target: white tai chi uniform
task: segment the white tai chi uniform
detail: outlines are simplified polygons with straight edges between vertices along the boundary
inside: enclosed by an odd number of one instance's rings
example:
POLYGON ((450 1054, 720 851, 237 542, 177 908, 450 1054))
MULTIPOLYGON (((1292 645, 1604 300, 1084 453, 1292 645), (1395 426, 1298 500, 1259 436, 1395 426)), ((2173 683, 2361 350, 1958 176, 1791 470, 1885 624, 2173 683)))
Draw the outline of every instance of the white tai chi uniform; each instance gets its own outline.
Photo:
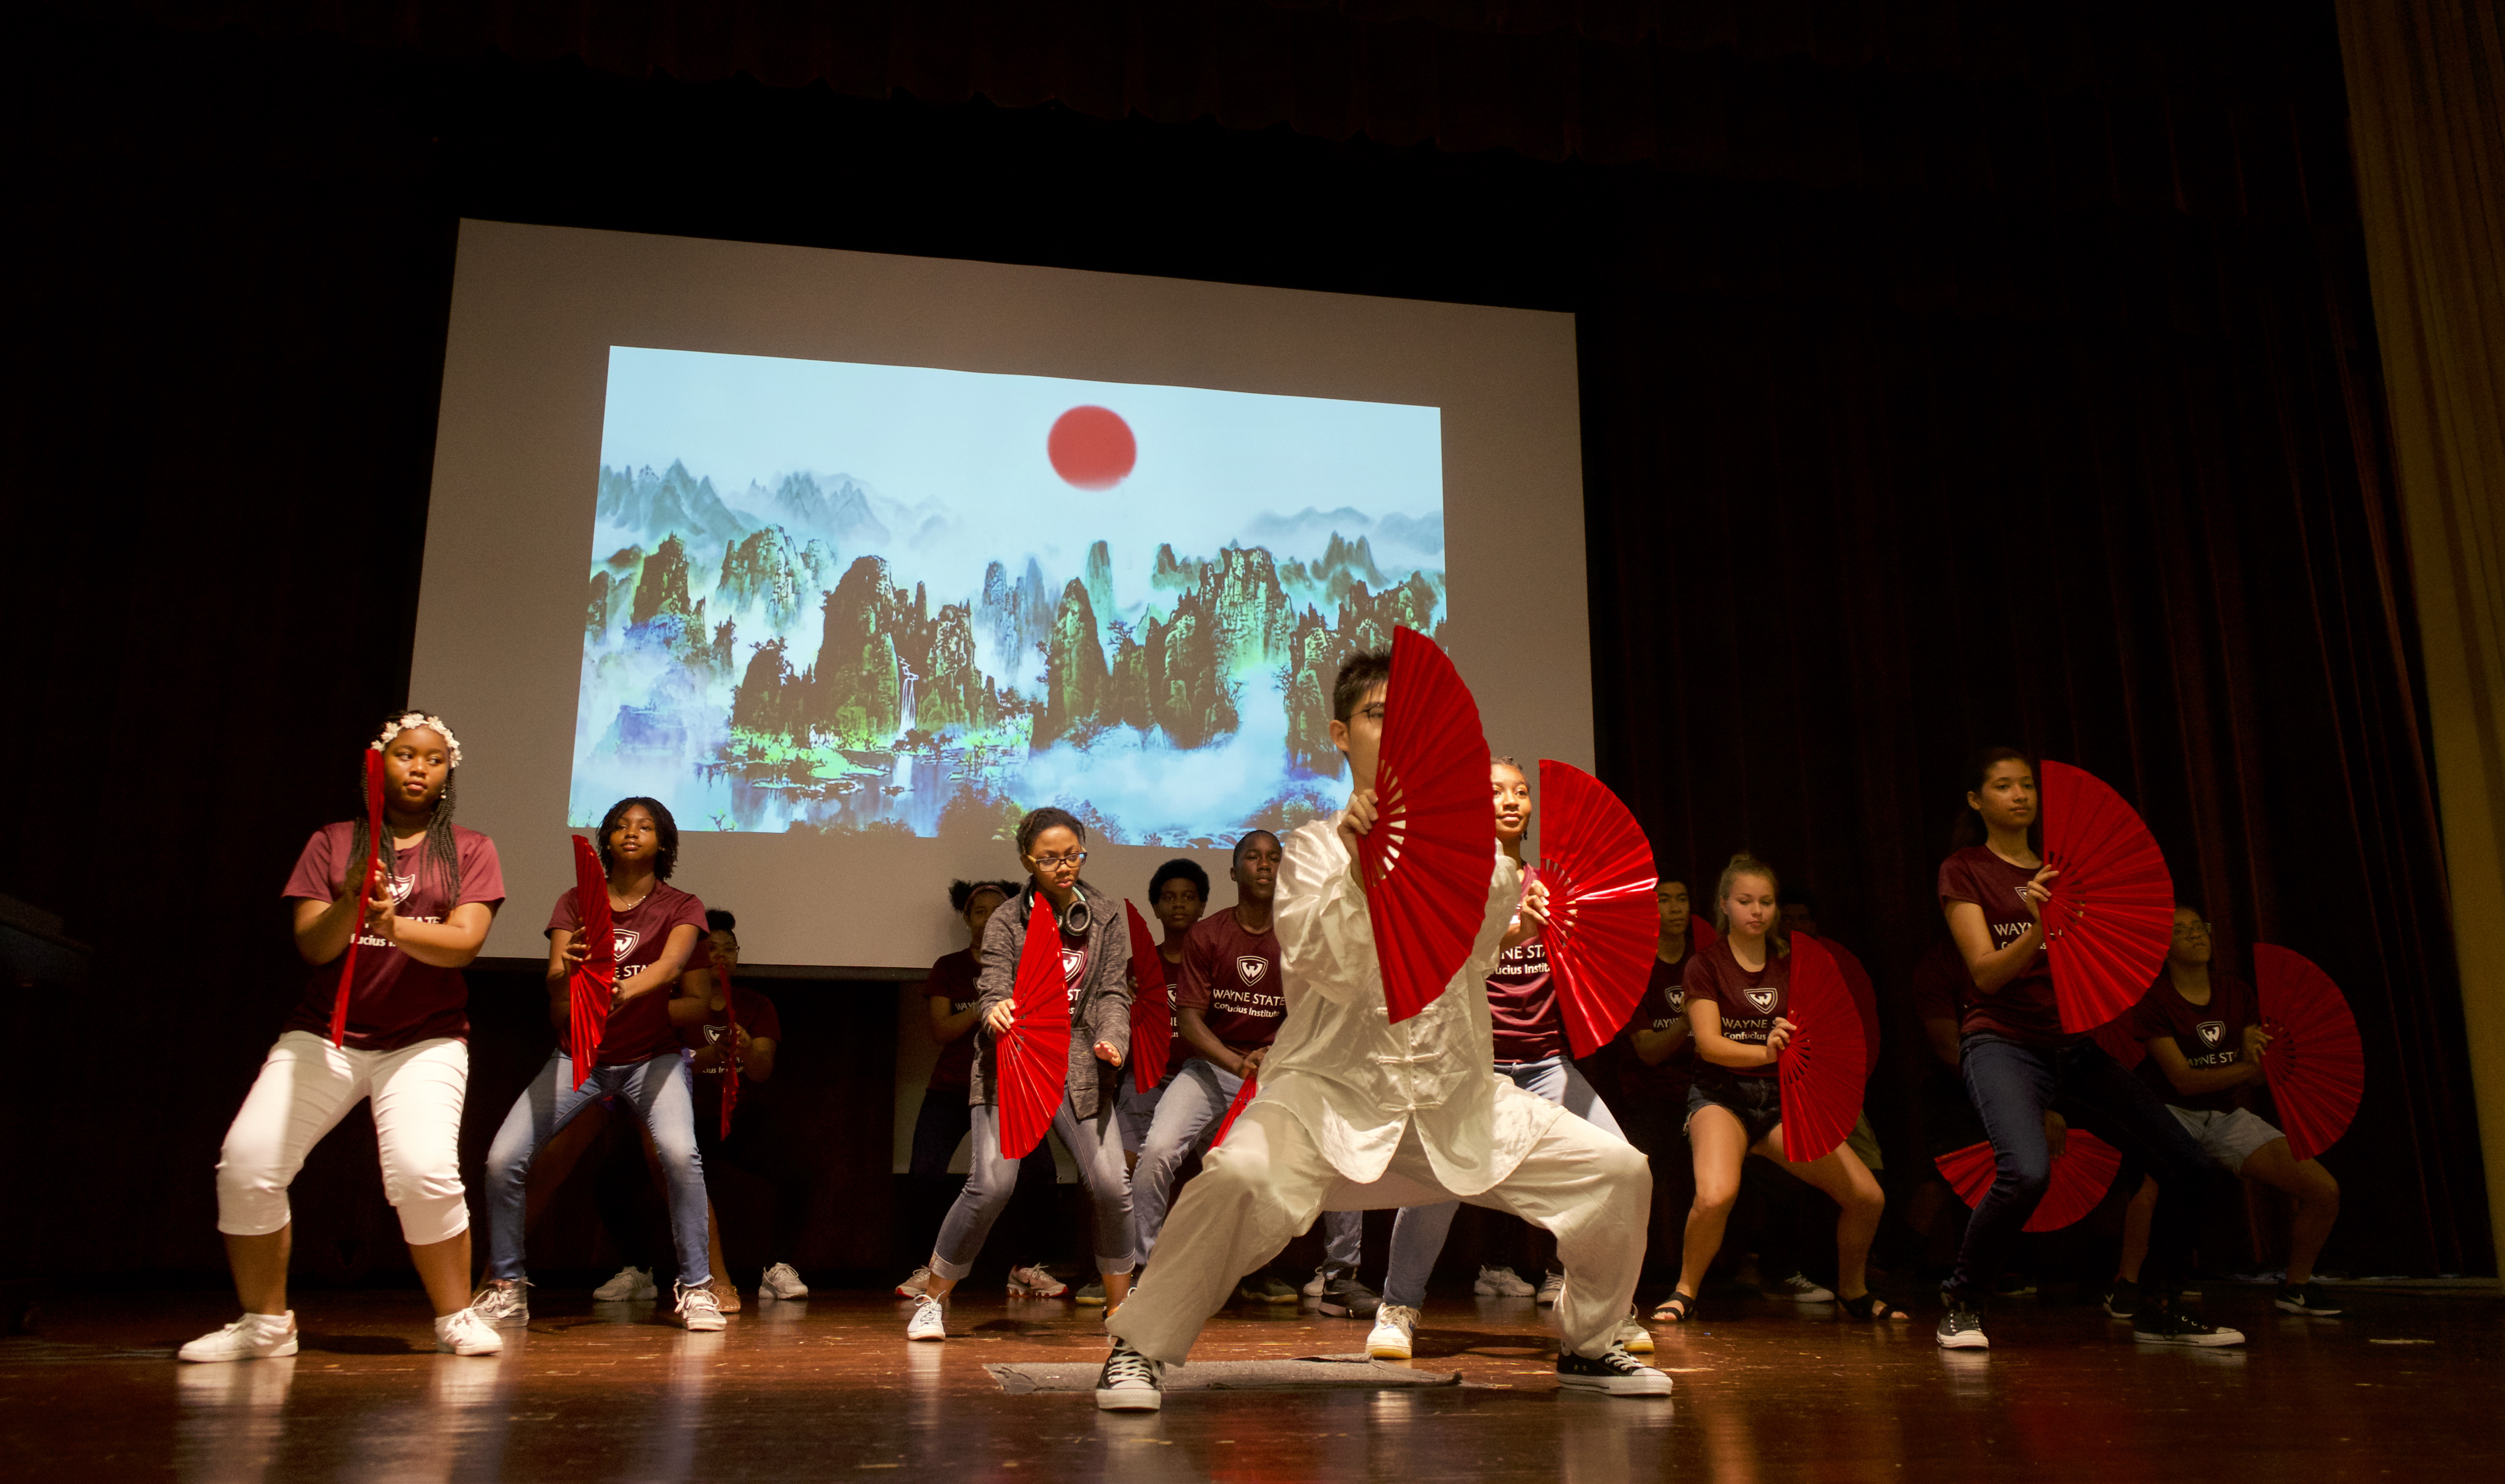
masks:
POLYGON ((1262 1267, 1324 1210, 1387 1209, 1460 1199, 1518 1216, 1554 1233, 1570 1281, 1555 1309, 1567 1347, 1589 1360, 1606 1351, 1630 1306, 1643 1254, 1651 1181, 1645 1157, 1629 1145, 1493 1073, 1492 1022, 1483 985, 1522 894, 1521 867, 1492 847, 1487 905, 1471 956, 1441 996, 1411 1019, 1391 1023, 1367 907, 1334 819, 1303 826, 1286 837, 1275 904, 1287 1014, 1261 1071, 1258 1092, 1171 1211, 1151 1269, 1106 1327, 1150 1360, 1182 1362, 1198 1331, 1242 1275, 1262 1267))

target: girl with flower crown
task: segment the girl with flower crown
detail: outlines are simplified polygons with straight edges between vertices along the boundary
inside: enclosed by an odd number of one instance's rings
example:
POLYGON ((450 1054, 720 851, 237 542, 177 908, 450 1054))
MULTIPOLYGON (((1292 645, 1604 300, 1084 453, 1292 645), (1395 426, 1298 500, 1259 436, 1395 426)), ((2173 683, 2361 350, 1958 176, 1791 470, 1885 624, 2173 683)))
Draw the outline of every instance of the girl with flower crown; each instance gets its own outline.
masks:
POLYGON ((217 1171, 220 1219, 243 1316, 181 1348, 184 1361, 228 1361, 294 1355, 300 1343, 285 1290, 290 1246, 289 1187, 312 1147, 361 1100, 370 1101, 385 1187, 433 1307, 439 1349, 461 1355, 497 1354, 501 1337, 471 1311, 469 1218, 457 1153, 468 1067, 465 967, 477 954, 505 892, 493 841, 452 823, 460 745, 441 719, 414 710, 386 722, 370 750, 383 756, 385 830, 373 846, 381 867, 369 891, 361 873, 370 846, 364 817, 324 826, 309 838, 286 886, 298 950, 310 968, 303 992, 226 1136, 217 1171), (345 994, 344 1030, 336 1045, 330 1035, 335 1004, 345 994), (353 981, 342 987, 339 964, 356 935, 353 981))

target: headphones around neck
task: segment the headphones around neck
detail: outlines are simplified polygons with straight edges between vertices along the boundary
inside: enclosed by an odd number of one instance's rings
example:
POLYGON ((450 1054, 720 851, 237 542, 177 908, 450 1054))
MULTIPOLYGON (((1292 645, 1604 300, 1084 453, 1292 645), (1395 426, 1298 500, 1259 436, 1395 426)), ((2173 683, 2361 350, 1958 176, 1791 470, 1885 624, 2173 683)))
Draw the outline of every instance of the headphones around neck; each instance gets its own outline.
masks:
MULTIPOLYGON (((1092 912, 1082 890, 1074 882, 1074 900, 1068 908, 1059 910, 1056 914, 1058 924, 1064 932, 1072 936, 1084 936, 1090 933, 1092 926, 1092 912)), ((1034 902, 1048 911, 1053 911, 1049 899, 1039 885, 1031 888, 1034 902)))

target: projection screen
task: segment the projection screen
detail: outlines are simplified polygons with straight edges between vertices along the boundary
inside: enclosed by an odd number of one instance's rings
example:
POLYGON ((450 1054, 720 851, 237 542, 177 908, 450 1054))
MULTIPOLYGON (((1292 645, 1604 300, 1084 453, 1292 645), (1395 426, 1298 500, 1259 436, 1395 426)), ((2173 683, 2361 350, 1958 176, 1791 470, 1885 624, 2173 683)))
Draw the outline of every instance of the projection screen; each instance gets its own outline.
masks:
POLYGON ((1337 661, 1406 623, 1445 643, 1479 702, 1494 750, 1591 766, 1592 730, 1573 322, 1570 315, 1111 274, 467 221, 460 232, 410 694, 461 734, 460 818, 498 841, 511 896, 485 952, 536 957, 548 905, 572 882, 568 842, 622 796, 660 798, 682 830, 676 883, 738 914, 749 963, 911 976, 964 940, 944 896, 949 879, 1016 875, 1009 831, 1024 809, 1058 803, 1089 823, 1087 883, 1139 901, 1157 864, 1190 854, 1223 886, 1228 846, 1249 829, 1283 830, 1336 808, 1349 787, 1326 731, 1337 661))

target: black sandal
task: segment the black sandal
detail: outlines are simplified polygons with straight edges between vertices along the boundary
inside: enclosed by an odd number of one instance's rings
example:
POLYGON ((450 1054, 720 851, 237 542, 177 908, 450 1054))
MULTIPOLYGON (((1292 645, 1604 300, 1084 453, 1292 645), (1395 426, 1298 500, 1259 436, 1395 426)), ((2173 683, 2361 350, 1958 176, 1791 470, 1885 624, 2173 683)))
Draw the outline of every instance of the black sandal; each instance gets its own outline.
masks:
POLYGON ((1672 1296, 1656 1307, 1651 1317, 1654 1322, 1679 1324, 1687 1322, 1698 1304, 1697 1296, 1675 1290, 1672 1296))
POLYGON ((1838 1298, 1839 1306, 1852 1319, 1863 1322, 1886 1322, 1911 1319, 1909 1312, 1897 1308, 1883 1298, 1874 1290, 1867 1290, 1862 1294, 1854 1298, 1838 1298))

